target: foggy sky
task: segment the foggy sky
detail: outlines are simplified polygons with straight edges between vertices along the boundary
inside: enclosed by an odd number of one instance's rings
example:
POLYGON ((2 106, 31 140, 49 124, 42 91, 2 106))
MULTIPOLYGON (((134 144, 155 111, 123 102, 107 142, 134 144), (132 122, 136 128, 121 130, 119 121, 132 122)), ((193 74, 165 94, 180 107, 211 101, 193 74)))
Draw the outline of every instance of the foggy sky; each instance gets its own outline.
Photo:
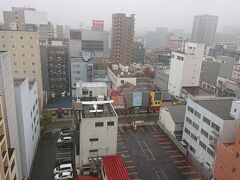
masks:
POLYGON ((105 28, 110 30, 111 26, 111 13, 122 12, 129 14, 131 13, 136 14, 136 18, 135 29, 137 33, 142 33, 148 30, 153 30, 157 27, 180 28, 188 32, 191 31, 194 15, 207 14, 215 15, 219 16, 218 27, 218 31, 221 32, 223 25, 236 25, 240 26, 240 0, 0 0, 0 22, 3 22, 2 11, 6 10, 10 10, 12 6, 23 6, 27 7, 30 5, 38 10, 47 12, 48 18, 51 21, 55 24, 68 24, 74 27, 78 27, 78 25, 83 23, 86 26, 90 27, 92 19, 103 19, 105 22, 105 28))

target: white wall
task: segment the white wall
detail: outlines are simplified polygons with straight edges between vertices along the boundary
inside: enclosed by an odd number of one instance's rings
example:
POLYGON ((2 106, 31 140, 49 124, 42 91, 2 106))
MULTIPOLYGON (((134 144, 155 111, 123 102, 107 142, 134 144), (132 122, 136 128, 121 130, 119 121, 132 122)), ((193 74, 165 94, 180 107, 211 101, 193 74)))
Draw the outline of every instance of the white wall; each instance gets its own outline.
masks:
POLYGON ((84 164, 88 164, 88 158, 90 157, 89 150, 94 149, 98 149, 98 154, 99 156, 106 155, 115 155, 117 150, 117 133, 118 117, 116 116, 114 117, 109 117, 89 118, 83 118, 80 125, 80 167, 84 164), (95 127, 95 122, 104 122, 104 126, 102 127, 95 127), (114 126, 107 126, 107 121, 114 121, 114 126), (100 139, 96 142, 90 142, 89 139, 92 138, 98 138, 100 139), (106 148, 110 149, 107 153, 106 148))
POLYGON ((161 107, 160 112, 159 119, 160 121, 167 130, 173 134, 175 130, 175 124, 171 116, 171 115, 168 110, 167 107, 161 107))
POLYGON ((22 166, 23 176, 29 176, 30 171, 33 161, 34 156, 39 139, 40 135, 40 126, 39 111, 38 107, 39 107, 38 101, 37 86, 35 81, 34 85, 30 90, 29 87, 28 78, 26 78, 22 83, 21 85, 17 86, 14 87, 15 92, 16 106, 19 129, 22 129, 19 133, 19 138, 21 153, 21 160, 22 166))

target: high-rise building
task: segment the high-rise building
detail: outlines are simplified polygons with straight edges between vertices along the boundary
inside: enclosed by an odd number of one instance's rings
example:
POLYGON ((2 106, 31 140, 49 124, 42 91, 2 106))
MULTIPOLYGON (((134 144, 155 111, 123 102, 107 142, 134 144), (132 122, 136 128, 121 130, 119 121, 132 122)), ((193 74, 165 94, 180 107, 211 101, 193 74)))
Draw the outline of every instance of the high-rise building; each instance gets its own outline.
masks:
POLYGON ((180 97, 182 96, 182 88, 185 87, 195 87, 199 85, 199 81, 200 77, 202 63, 203 59, 204 49, 204 44, 199 44, 186 42, 182 52, 173 52, 170 64, 170 69, 168 87, 169 93, 173 95, 173 96, 180 97))
POLYGON ((128 64, 133 62, 134 53, 134 49, 133 45, 134 41, 134 33, 135 19, 134 14, 132 14, 128 17, 127 18, 126 14, 121 13, 117 13, 112 15, 112 41, 111 45, 112 49, 111 55, 111 59, 113 62, 128 63, 128 64))
MULTIPOLYGON (((3 180, 10 180, 17 179, 18 175, 17 172, 16 159, 15 150, 14 148, 10 148, 7 143, 7 138, 8 138, 5 127, 5 122, 6 124, 4 117, 3 106, 2 97, 0 96, 0 137, 0 155, 1 153, 0 160, 0 179, 3 180)), ((0 58, 1 60, 1 56, 0 58)))
POLYGON ((56 25, 56 38, 64 38, 64 29, 63 25, 56 25))
POLYGON ((134 62, 137 63, 144 64, 145 60, 145 50, 146 52, 145 48, 144 48, 142 43, 138 42, 134 42, 134 62))
POLYGON ((38 102, 37 87, 36 81, 29 81, 27 77, 14 78, 14 86, 16 105, 17 114, 18 128, 21 158, 22 170, 22 177, 29 177, 31 169, 33 164, 37 146, 39 141, 40 135, 40 121, 39 114, 40 114, 38 102))
POLYGON ((48 82, 49 88, 48 90, 50 95, 56 96, 67 95, 70 93, 70 71, 69 50, 69 41, 68 39, 54 38, 53 39, 49 39, 48 44, 47 50, 48 62, 48 82))
POLYGON ((144 39, 145 39, 145 43, 144 47, 147 49, 152 50, 161 50, 165 48, 166 46, 167 48, 167 42, 168 28, 161 27, 157 27, 156 30, 157 31, 148 31, 144 39))
POLYGON ((199 43, 203 44, 210 45, 214 44, 215 40, 216 30, 217 30, 218 16, 208 15, 196 15, 198 16, 194 16, 194 20, 192 30, 191 41, 195 43, 199 43))
MULTIPOLYGON (((16 160, 15 164, 17 165, 18 175, 19 177, 23 177, 22 176, 21 155, 20 152, 19 133, 16 109, 14 90, 13 78, 12 74, 11 61, 10 56, 8 52, 0 52, 0 95, 2 98, 2 103, 1 103, 3 111, 3 119, 5 120, 6 134, 6 138, 8 145, 9 148, 14 148, 15 150, 16 156, 16 160)), ((2 134, 2 128, 0 131, 2 134)), ((0 170, 1 168, 3 166, 0 166, 0 170)))
POLYGON ((10 59, 12 67, 12 71, 13 77, 23 76, 24 77, 28 77, 30 81, 31 80, 36 80, 38 89, 39 103, 43 108, 43 92, 42 77, 41 64, 40 53, 38 33, 37 31, 16 31, 4 30, 0 30, 0 50, 7 51, 9 51, 10 55, 10 59))

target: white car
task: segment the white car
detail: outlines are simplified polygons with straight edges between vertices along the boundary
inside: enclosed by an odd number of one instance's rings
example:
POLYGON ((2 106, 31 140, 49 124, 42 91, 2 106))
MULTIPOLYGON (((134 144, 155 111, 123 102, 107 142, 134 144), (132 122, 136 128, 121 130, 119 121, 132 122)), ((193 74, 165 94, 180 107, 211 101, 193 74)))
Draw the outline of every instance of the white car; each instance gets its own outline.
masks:
POLYGON ((69 171, 64 172, 58 173, 54 176, 55 180, 68 180, 73 179, 73 173, 69 171))
POLYGON ((72 172, 73 171, 72 166, 72 164, 70 163, 66 164, 62 164, 56 167, 53 172, 55 174, 65 172, 72 172))
POLYGON ((57 143, 67 142, 65 141, 69 142, 72 141, 72 137, 68 136, 60 138, 57 140, 57 143))

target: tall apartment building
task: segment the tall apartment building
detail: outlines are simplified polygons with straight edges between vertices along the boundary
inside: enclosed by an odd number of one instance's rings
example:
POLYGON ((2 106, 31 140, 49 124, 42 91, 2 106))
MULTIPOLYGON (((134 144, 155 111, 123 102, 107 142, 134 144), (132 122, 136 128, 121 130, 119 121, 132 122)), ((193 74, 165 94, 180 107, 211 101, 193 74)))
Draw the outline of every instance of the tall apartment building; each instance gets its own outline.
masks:
POLYGON ((43 102, 43 95, 42 74, 41 67, 40 50, 39 45, 38 32, 34 31, 18 31, 0 30, 0 50, 5 51, 9 51, 10 56, 11 66, 13 77, 16 77, 21 76, 26 77, 26 76, 31 80, 36 80, 38 89, 39 103, 42 108, 43 102))
POLYGON ((64 29, 63 25, 56 25, 56 38, 64 38, 64 29))
POLYGON ((57 96, 66 95, 70 93, 70 86, 71 82, 70 77, 70 70, 69 49, 69 43, 68 39, 55 38, 53 39, 49 39, 48 44, 47 50, 48 62, 48 83, 49 87, 48 92, 49 90, 49 95, 57 96))
POLYGON ((117 135, 118 117, 110 101, 80 101, 74 103, 74 109, 77 117, 79 117, 77 122, 79 129, 79 138, 76 143, 78 147, 76 151, 76 169, 80 169, 84 166, 90 165, 92 159, 96 159, 105 155, 115 155, 117 148, 117 135), (78 109, 79 105, 83 108, 78 109))
POLYGON ((216 156, 216 161, 214 171, 214 179, 219 180, 231 179, 232 180, 239 180, 240 178, 240 160, 239 162, 240 156, 240 128, 239 128, 236 135, 236 140, 218 144, 218 148, 216 156))
POLYGON ((40 136, 40 124, 38 98, 36 81, 29 81, 27 77, 20 77, 18 78, 14 78, 14 86, 16 105, 19 134, 19 139, 21 156, 22 172, 22 177, 29 177, 37 147, 40 136))
POLYGON ((194 20, 192 30, 191 41, 195 43, 199 43, 203 44, 210 45, 214 44, 215 40, 216 33, 218 20, 218 16, 208 15, 196 15, 198 16, 194 16, 194 20))
MULTIPOLYGON (((19 178, 17 171, 16 160, 15 149, 8 146, 7 139, 8 138, 5 127, 5 120, 4 116, 3 107, 2 97, 0 95, 0 155, 1 153, 0 160, 0 179, 3 180, 16 180, 18 176, 19 178)), ((2 55, 0 53, 0 60, 2 55)))
POLYGON ((167 47, 167 42, 168 28, 160 27, 159 27, 155 29, 157 30, 155 31, 148 31, 145 37, 145 45, 144 45, 146 49, 153 50, 161 50, 166 47, 167 47))
POLYGON ((20 152, 19 133, 16 109, 14 90, 13 79, 11 67, 11 61, 10 56, 8 52, 0 52, 0 95, 2 98, 2 103, 1 103, 3 111, 3 119, 5 120, 6 136, 7 143, 9 148, 14 148, 15 150, 16 156, 16 160, 15 164, 17 165, 18 175, 19 177, 23 177, 22 176, 21 155, 20 152))
POLYGON ((215 157, 217 148, 217 144, 233 141, 235 140, 237 131, 240 124, 239 115, 240 110, 239 106, 236 106, 236 101, 232 98, 198 98, 193 99, 187 99, 187 106, 185 114, 184 129, 182 139, 186 143, 188 152, 200 163, 206 168, 212 171, 214 167, 215 163, 215 157))
POLYGON ((204 49, 204 44, 198 44, 186 42, 185 44, 182 52, 174 52, 173 51, 170 65, 170 69, 168 87, 169 93, 177 97, 181 97, 182 95, 182 88, 185 87, 189 87, 198 86, 200 77, 202 63, 203 59, 204 49))
POLYGON ((134 52, 133 48, 134 49, 133 45, 134 41, 134 31, 135 21, 134 14, 132 14, 128 17, 127 18, 126 14, 121 13, 117 13, 112 15, 112 37, 111 41, 112 41, 111 45, 112 49, 111 56, 111 60, 114 62, 124 63, 128 63, 128 65, 133 62, 134 52))

